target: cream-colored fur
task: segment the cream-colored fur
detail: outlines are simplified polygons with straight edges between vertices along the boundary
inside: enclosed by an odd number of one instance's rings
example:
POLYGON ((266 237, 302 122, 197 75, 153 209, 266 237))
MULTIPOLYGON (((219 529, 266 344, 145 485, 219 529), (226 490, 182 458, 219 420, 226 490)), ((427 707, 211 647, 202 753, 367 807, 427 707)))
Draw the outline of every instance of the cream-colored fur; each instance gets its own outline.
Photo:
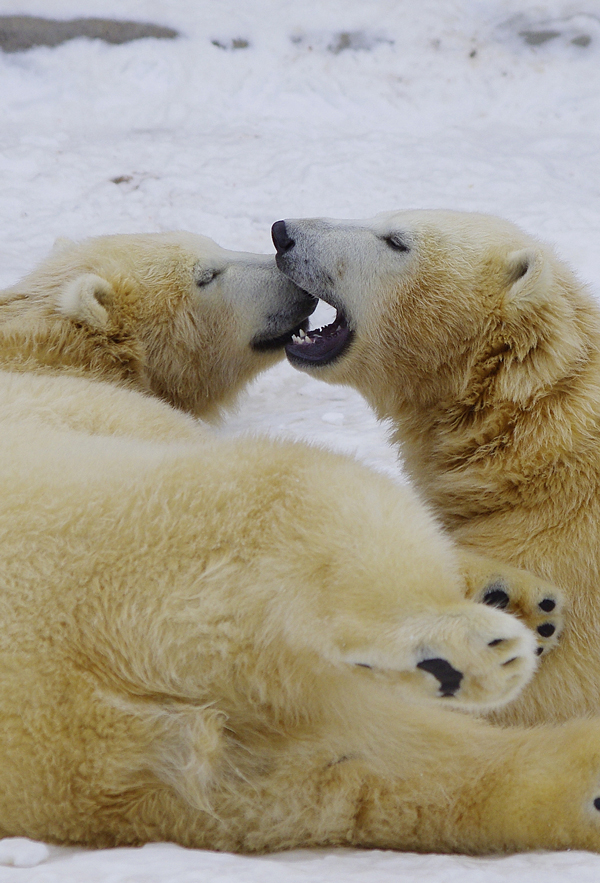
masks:
POLYGON ((176 407, 204 417, 213 417, 221 406, 234 399, 243 384, 281 357, 277 339, 299 324, 313 310, 314 302, 277 273, 272 258, 222 249, 210 239, 188 233, 157 234, 101 237, 78 245, 61 239, 47 260, 15 286, 0 294, 0 366, 7 365, 11 371, 67 372, 123 385, 157 396, 176 407))
MULTIPOLYGON (((484 215, 426 211, 389 213, 364 222, 292 221, 278 226, 280 267, 294 280, 344 311, 355 337, 331 364, 315 368, 324 380, 356 386, 381 416, 393 420, 394 437, 415 484, 459 543, 530 569, 560 585, 568 597, 569 621, 557 652, 543 660, 535 679, 496 719, 514 723, 540 723, 600 712, 600 311, 596 302, 552 251, 507 222, 484 215)), ((296 344, 290 355, 297 366, 311 368, 296 344)))
POLYGON ((479 852, 519 849, 572 847, 600 849, 600 723, 590 721, 534 730, 502 730, 457 711, 495 708, 513 698, 534 671, 536 639, 517 618, 464 597, 502 584, 525 600, 553 591, 538 579, 455 549, 414 494, 342 456, 291 443, 218 437, 189 414, 214 413, 241 383, 275 357, 262 349, 297 326, 314 304, 276 272, 274 261, 226 253, 205 240, 176 235, 101 239, 62 247, 29 278, 0 297, 0 575, 0 836, 19 835, 95 846, 171 839, 188 846, 253 851, 330 844, 479 852))

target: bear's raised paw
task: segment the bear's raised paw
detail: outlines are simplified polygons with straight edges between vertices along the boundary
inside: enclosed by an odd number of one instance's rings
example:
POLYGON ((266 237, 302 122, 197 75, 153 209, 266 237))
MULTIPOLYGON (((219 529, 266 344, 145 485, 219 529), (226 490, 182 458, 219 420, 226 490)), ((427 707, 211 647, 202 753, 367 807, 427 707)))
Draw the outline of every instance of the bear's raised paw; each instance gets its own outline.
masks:
POLYGON ((468 597, 472 599, 516 616, 536 635, 538 657, 546 654, 556 646, 564 627, 564 596, 557 587, 529 572, 500 563, 493 559, 464 551, 460 554, 462 570, 466 580, 468 597))
POLYGON ((369 670, 365 677, 383 678, 419 700, 440 701, 446 706, 481 711, 499 707, 514 698, 528 681, 536 668, 535 641, 531 633, 517 618, 469 600, 454 605, 410 616, 370 646, 357 647, 341 656, 344 662, 369 670))

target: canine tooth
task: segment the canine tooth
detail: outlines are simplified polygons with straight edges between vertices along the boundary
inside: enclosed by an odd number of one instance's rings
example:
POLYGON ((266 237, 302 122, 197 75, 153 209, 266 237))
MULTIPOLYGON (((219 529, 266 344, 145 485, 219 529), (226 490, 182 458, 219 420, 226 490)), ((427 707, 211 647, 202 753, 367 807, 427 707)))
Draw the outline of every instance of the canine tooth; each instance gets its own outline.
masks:
POLYGON ((307 345, 312 343, 313 341, 309 335, 304 332, 300 330, 298 334, 292 334, 292 342, 297 345, 307 345))

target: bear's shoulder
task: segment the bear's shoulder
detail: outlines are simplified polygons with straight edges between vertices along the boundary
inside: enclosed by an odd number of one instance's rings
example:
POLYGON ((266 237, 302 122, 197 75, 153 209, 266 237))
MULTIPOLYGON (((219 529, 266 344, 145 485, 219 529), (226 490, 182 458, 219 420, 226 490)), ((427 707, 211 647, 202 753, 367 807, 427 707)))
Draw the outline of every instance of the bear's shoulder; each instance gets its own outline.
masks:
POLYGON ((27 427, 34 431, 44 432, 44 428, 77 434, 115 436, 158 442, 189 442, 206 438, 207 430, 201 422, 153 396, 108 382, 83 376, 4 371, 0 371, 0 421, 4 426, 20 424, 25 432, 27 427))

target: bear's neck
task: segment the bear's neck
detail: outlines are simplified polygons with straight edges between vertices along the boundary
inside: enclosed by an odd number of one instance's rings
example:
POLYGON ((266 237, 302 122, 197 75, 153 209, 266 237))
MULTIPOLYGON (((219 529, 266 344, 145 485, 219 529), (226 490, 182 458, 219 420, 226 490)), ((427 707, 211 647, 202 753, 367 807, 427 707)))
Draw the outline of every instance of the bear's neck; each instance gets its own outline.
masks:
MULTIPOLYGON (((535 356, 514 367, 532 386, 530 395, 511 398, 493 394, 500 383, 501 371, 488 360, 490 368, 489 382, 483 384, 481 372, 459 384, 462 394, 428 403, 427 407, 404 401, 380 415, 392 419, 395 424, 393 439, 398 446, 410 476, 446 526, 453 529, 479 518, 521 508, 544 507, 550 512, 556 495, 568 496, 573 506, 580 506, 592 482, 600 487, 600 474, 590 474, 595 469, 600 449, 600 315, 595 307, 581 326, 583 330, 577 355, 565 360, 551 382, 539 375, 535 356)), ((563 341, 545 342, 543 359, 547 360, 549 353, 560 353, 563 341)), ((523 383, 520 377, 515 384, 523 391, 523 383)), ((500 362, 507 357, 500 352, 496 358, 500 362)))
POLYGON ((112 334, 96 333, 57 314, 44 302, 32 302, 27 298, 18 295, 10 299, 5 295, 0 303, 0 369, 21 372, 65 373, 89 377, 145 390, 148 386, 143 367, 143 360, 139 344, 118 332, 112 334))

